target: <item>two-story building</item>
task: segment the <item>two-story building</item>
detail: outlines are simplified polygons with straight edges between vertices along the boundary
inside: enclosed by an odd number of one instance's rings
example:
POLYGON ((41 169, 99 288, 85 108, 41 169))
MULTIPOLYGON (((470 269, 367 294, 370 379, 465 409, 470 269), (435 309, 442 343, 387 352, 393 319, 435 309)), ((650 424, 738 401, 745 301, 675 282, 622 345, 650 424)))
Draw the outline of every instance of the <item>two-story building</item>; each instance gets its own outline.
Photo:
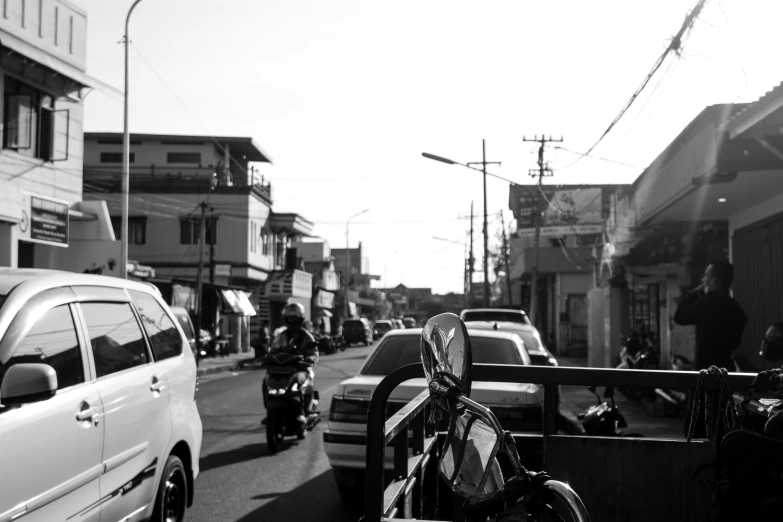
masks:
POLYGON ((568 350, 586 351, 588 344, 588 294, 595 286, 595 251, 600 251, 604 241, 604 220, 610 209, 613 194, 622 185, 541 185, 511 185, 509 196, 509 206, 516 220, 516 231, 510 241, 511 303, 504 303, 518 306, 530 313, 532 273, 536 254, 535 242, 536 208, 540 209, 540 235, 538 253, 538 266, 536 323, 541 333, 553 348, 562 353, 568 350))
POLYGON ((340 290, 340 282, 329 244, 325 239, 317 237, 303 237, 298 239, 292 244, 292 251, 296 252, 297 259, 303 263, 304 270, 312 275, 312 290, 313 294, 311 312, 313 325, 316 329, 329 333, 336 330, 338 325, 334 323, 336 318, 334 313, 336 293, 340 290))
POLYGON ((672 318, 682 294, 700 283, 701 275, 710 261, 729 257, 735 268, 733 294, 749 318, 739 354, 763 368, 768 364, 758 356, 758 347, 768 323, 783 319, 783 279, 780 268, 783 264, 783 90, 782 83, 754 102, 746 104, 723 104, 706 107, 644 171, 628 190, 618 194, 614 213, 608 222, 609 240, 603 252, 600 272, 606 306, 600 322, 606 325, 604 352, 599 359, 607 364, 619 348, 611 340, 624 329, 645 325, 659 336, 664 364, 675 353, 693 357, 694 339, 692 328, 674 325, 672 318))
POLYGON ((346 297, 349 317, 369 317, 376 303, 371 299, 360 296, 360 290, 370 288, 373 281, 379 281, 381 276, 370 274, 369 257, 365 256, 361 241, 356 248, 332 248, 331 252, 334 259, 335 269, 340 276, 342 288, 346 289, 346 297), (350 264, 350 276, 346 275, 350 264))
MULTIPOLYGON (((234 350, 249 351, 250 338, 266 319, 276 320, 286 302, 302 301, 310 312, 311 276, 291 265, 287 252, 294 237, 312 232, 312 223, 296 214, 275 213, 272 208, 272 187, 251 163, 271 163, 270 157, 251 138, 138 134, 131 134, 128 241, 129 257, 155 269, 161 285, 173 303, 195 310, 194 291, 200 265, 205 286, 203 306, 206 323, 216 333, 229 339, 234 350)), ((118 133, 85 133, 84 198, 106 199, 116 237, 120 235, 121 206, 122 135, 118 133)))
POLYGON ((42 0, 34 2, 3 2, 0 17, 0 88, 2 92, 0 144, 0 266, 50 268, 77 271, 106 267, 107 271, 119 275, 119 244, 114 241, 105 204, 100 200, 85 202, 82 197, 83 137, 83 99, 94 88, 117 95, 115 91, 86 74, 87 14, 65 0, 42 0))

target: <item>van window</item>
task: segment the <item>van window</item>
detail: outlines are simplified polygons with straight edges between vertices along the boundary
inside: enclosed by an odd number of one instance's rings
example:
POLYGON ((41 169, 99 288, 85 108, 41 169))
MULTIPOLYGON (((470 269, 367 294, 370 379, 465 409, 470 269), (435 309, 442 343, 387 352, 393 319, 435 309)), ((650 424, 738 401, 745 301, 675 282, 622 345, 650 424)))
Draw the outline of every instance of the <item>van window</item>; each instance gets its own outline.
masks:
POLYGON ((183 350, 182 339, 176 326, 164 309, 152 295, 143 292, 128 290, 142 320, 142 324, 147 334, 156 360, 162 360, 180 355, 183 350))
POLYGON ((38 362, 48 364, 56 371, 59 389, 67 388, 85 381, 82 355, 70 310, 68 305, 61 305, 49 310, 34 324, 17 349, 7 366, 20 363, 38 362))
POLYGON ((96 367, 96 373, 99 378, 114 373, 145 364, 149 362, 148 354, 141 329, 129 303, 82 303, 81 306, 87 327, 96 367))

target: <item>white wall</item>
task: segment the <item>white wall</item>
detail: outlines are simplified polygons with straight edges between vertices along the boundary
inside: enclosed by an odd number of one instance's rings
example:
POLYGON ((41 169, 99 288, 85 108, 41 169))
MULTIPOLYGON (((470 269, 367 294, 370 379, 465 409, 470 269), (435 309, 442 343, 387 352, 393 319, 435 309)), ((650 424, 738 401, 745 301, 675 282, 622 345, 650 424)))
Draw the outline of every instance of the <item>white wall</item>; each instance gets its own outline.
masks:
POLYGON ((761 220, 779 213, 783 212, 783 193, 776 195, 765 201, 756 205, 747 208, 729 217, 729 233, 731 238, 736 230, 740 229, 761 220))

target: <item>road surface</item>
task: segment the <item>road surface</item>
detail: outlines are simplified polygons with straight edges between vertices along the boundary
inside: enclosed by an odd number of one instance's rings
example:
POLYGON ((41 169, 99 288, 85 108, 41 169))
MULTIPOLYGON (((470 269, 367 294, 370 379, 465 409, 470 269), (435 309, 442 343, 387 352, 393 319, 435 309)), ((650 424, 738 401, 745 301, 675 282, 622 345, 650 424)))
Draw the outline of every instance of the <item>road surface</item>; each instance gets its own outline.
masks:
POLYGON ((293 440, 290 447, 275 456, 267 450, 264 427, 259 425, 263 412, 261 384, 265 372, 261 370, 224 373, 202 377, 198 397, 199 408, 204 428, 204 438, 201 453, 201 472, 196 483, 194 504, 186 518, 192 522, 209 522, 290 521, 303 522, 356 521, 362 515, 359 498, 354 502, 344 502, 337 491, 329 464, 323 449, 323 432, 326 426, 331 399, 340 381, 354 375, 372 348, 352 347, 340 353, 321 357, 316 369, 316 387, 320 392, 323 421, 302 441, 293 440))

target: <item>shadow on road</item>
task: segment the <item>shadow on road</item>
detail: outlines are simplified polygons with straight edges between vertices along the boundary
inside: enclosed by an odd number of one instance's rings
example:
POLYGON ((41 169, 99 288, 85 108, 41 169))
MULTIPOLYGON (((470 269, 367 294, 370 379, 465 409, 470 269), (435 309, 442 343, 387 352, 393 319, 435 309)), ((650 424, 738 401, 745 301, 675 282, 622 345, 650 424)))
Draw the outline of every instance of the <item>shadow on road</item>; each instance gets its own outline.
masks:
POLYGON ((260 442, 218 453, 214 453, 200 459, 200 471, 205 472, 214 469, 264 457, 268 457, 273 455, 269 450, 266 442, 260 442))
MULTIPOLYGON (((295 520, 299 522, 320 522, 327 521, 356 522, 363 514, 361 504, 362 496, 357 497, 356 502, 347 502, 343 501, 334 482, 333 473, 331 469, 305 483, 296 489, 279 495, 273 500, 241 518, 235 522, 271 522, 295 520), (317 510, 312 508, 318 506, 317 510)), ((265 494, 254 497, 256 499, 270 498, 272 494, 265 494)))

